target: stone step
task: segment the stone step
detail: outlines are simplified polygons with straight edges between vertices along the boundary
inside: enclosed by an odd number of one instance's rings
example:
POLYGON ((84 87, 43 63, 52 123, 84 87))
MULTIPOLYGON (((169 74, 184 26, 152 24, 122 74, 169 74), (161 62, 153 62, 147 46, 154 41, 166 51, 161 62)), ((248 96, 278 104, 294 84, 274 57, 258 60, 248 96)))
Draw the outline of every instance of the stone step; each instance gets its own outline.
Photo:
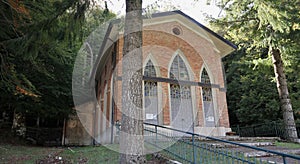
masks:
MULTIPOLYGON (((247 157, 265 157, 276 156, 276 155, 271 153, 259 151, 250 151, 252 152, 248 152, 244 153, 244 156, 247 157)), ((285 150, 280 150, 281 153, 290 154, 300 154, 300 149, 289 149, 285 150)))
POLYGON ((222 139, 232 141, 255 141, 253 142, 260 141, 277 141, 282 140, 278 137, 247 137, 231 136, 226 136, 224 137, 220 137, 220 139, 222 139))
MULTIPOLYGON (((273 142, 238 142, 241 144, 245 145, 258 147, 271 146, 275 146, 275 143, 273 142)), ((239 147, 238 145, 234 145, 225 143, 206 143, 216 148, 234 148, 239 147)))

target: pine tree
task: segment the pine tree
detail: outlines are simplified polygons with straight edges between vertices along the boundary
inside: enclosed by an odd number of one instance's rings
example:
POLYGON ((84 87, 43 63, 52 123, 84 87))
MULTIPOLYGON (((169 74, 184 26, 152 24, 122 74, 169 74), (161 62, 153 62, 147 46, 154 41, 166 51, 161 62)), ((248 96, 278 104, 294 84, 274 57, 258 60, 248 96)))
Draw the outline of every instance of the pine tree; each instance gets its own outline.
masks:
POLYGON ((0 112, 6 111, 6 113, 19 113, 34 118, 38 118, 55 119, 60 120, 67 117, 72 111, 73 104, 72 95, 72 74, 74 61, 81 44, 85 38, 94 29, 86 23, 91 23, 95 26, 104 21, 105 17, 114 16, 110 14, 101 14, 105 12, 98 9, 94 11, 96 7, 92 7, 89 0, 63 1, 28 1, 30 0, 18 1, 7 0, 0 2, 1 21, 0 38, 0 49, 1 67, 0 75, 1 80, 0 87, 1 92, 0 99, 0 112), (98 14, 97 18, 89 18, 89 12, 95 12, 98 14))
POLYGON ((275 77, 277 84, 280 102, 280 106, 283 113, 283 118, 287 135, 287 139, 291 141, 297 141, 297 135, 293 113, 292 105, 290 99, 284 70, 284 59, 297 55, 297 54, 288 53, 298 49, 296 45, 299 41, 299 23, 300 18, 299 16, 300 8, 299 10, 300 2, 298 1, 287 1, 283 0, 277 1, 273 1, 269 0, 265 1, 255 0, 247 1, 230 0, 225 2, 223 6, 221 6, 226 12, 226 17, 213 21, 213 24, 220 27, 228 27, 222 30, 226 37, 236 42, 241 48, 247 45, 247 53, 255 54, 260 52, 261 49, 269 49, 269 60, 272 58, 274 67, 275 77))

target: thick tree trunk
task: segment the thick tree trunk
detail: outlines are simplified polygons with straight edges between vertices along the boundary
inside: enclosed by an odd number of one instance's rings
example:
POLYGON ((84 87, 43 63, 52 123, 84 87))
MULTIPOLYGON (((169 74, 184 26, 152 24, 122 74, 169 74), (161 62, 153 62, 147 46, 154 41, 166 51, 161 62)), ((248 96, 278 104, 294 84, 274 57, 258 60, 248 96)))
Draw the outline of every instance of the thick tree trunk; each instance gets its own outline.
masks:
POLYGON ((143 27, 142 18, 142 0, 126 0, 126 11, 124 35, 123 59, 122 64, 122 115, 120 139, 120 163, 145 163, 144 152, 143 122, 142 87, 142 25, 143 27))
POLYGON ((280 49, 272 48, 271 50, 273 63, 274 69, 277 85, 278 92, 279 94, 281 109, 283 112, 283 117, 285 128, 286 136, 288 141, 298 142, 297 132, 295 124, 292 106, 291 101, 289 97, 288 87, 287 86, 286 77, 284 71, 284 66, 282 61, 280 49))

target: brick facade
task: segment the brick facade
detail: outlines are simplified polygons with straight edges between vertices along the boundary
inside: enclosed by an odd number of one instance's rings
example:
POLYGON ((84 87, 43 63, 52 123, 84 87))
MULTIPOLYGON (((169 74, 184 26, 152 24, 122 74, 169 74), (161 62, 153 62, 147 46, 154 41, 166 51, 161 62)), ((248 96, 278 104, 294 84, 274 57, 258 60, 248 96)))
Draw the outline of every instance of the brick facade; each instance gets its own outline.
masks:
MULTIPOLYGON (((143 32, 143 64, 145 65, 150 58, 156 68, 156 73, 157 77, 169 79, 169 73, 171 64, 175 56, 178 55, 183 59, 188 69, 190 81, 197 82, 201 82, 201 71, 205 68, 209 75, 211 83, 220 86, 212 88, 213 105, 215 116, 215 127, 206 127, 203 107, 202 92, 201 86, 191 86, 192 104, 194 118, 189 118, 194 120, 194 132, 206 135, 225 135, 225 132, 230 131, 227 105, 226 98, 226 94, 224 74, 222 66, 221 58, 232 51, 221 40, 217 42, 215 37, 203 29, 193 22, 185 23, 186 17, 172 16, 165 20, 160 18, 145 20, 143 32)), ((97 84, 97 109, 95 112, 94 125, 90 125, 93 127, 96 140, 105 131, 111 127, 111 123, 115 124, 121 120, 122 98, 122 61, 123 39, 121 33, 118 38, 104 53, 102 58, 103 62, 102 69, 98 72, 97 84)), ((170 89, 170 84, 167 82, 158 82, 158 104, 159 118, 158 124, 166 126, 171 126, 170 89)), ((106 141, 99 139, 99 142, 106 142, 106 141)))
MULTIPOLYGON (((205 48, 206 52, 203 50, 198 50, 194 48, 200 47, 209 46, 206 40, 200 37, 194 37, 197 35, 192 31, 180 25, 176 22, 171 22, 171 23, 155 25, 156 26, 145 27, 143 34, 143 54, 144 64, 151 54, 152 60, 157 67, 159 76, 164 78, 168 78, 169 66, 172 61, 172 57, 178 53, 185 57, 191 70, 190 71, 193 81, 200 82, 200 73, 205 63, 207 68, 212 74, 211 79, 214 84, 218 84, 222 88, 224 88, 224 79, 221 60, 219 55, 211 49, 205 48), (177 36, 171 33, 174 26, 181 27, 183 36, 177 36), (187 42, 184 38, 193 38, 193 42, 197 42, 199 45, 194 46, 187 42), (157 31, 162 29, 165 31, 157 31)), ((214 100, 217 105, 218 110, 216 110, 219 117, 218 126, 229 127, 229 121, 226 100, 226 93, 218 89, 214 89, 214 100)), ((169 92, 168 83, 160 83, 163 95, 162 102, 163 125, 170 125, 170 117, 169 92)), ((195 94, 194 103, 198 112, 197 116, 198 120, 195 120, 199 126, 204 126, 202 104, 201 87, 193 87, 195 94)), ((122 50, 123 42, 121 38, 117 43, 118 45, 117 65, 116 76, 121 76, 122 60, 122 50)), ((121 120, 121 113, 119 109, 121 108, 121 81, 117 81, 116 84, 117 91, 116 101, 118 109, 116 120, 121 120)), ((110 67, 110 61, 107 67, 110 67)), ((107 75, 111 77, 111 74, 107 75)), ((103 78, 108 79, 109 77, 103 78)))

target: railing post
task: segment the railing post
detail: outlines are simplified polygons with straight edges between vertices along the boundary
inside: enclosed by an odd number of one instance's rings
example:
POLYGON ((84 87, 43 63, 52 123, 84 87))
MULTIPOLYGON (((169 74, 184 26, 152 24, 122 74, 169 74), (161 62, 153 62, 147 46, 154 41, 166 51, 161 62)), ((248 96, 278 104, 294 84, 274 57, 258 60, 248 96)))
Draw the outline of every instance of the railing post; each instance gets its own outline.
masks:
POLYGON ((254 127, 254 125, 252 126, 253 130, 254 137, 256 137, 255 125, 254 127))
POLYGON ((193 163, 195 164, 196 163, 196 159, 195 146, 195 137, 193 132, 192 136, 192 140, 193 152, 193 163))
POLYGON ((286 159, 286 157, 284 156, 282 156, 283 160, 283 163, 286 164, 287 164, 286 159))
POLYGON ((278 133, 277 126, 277 124, 274 120, 274 127, 276 135, 276 137, 280 137, 278 133))
POLYGON ((155 145, 157 145, 157 125, 155 125, 155 136, 156 134, 155 139, 155 145))

